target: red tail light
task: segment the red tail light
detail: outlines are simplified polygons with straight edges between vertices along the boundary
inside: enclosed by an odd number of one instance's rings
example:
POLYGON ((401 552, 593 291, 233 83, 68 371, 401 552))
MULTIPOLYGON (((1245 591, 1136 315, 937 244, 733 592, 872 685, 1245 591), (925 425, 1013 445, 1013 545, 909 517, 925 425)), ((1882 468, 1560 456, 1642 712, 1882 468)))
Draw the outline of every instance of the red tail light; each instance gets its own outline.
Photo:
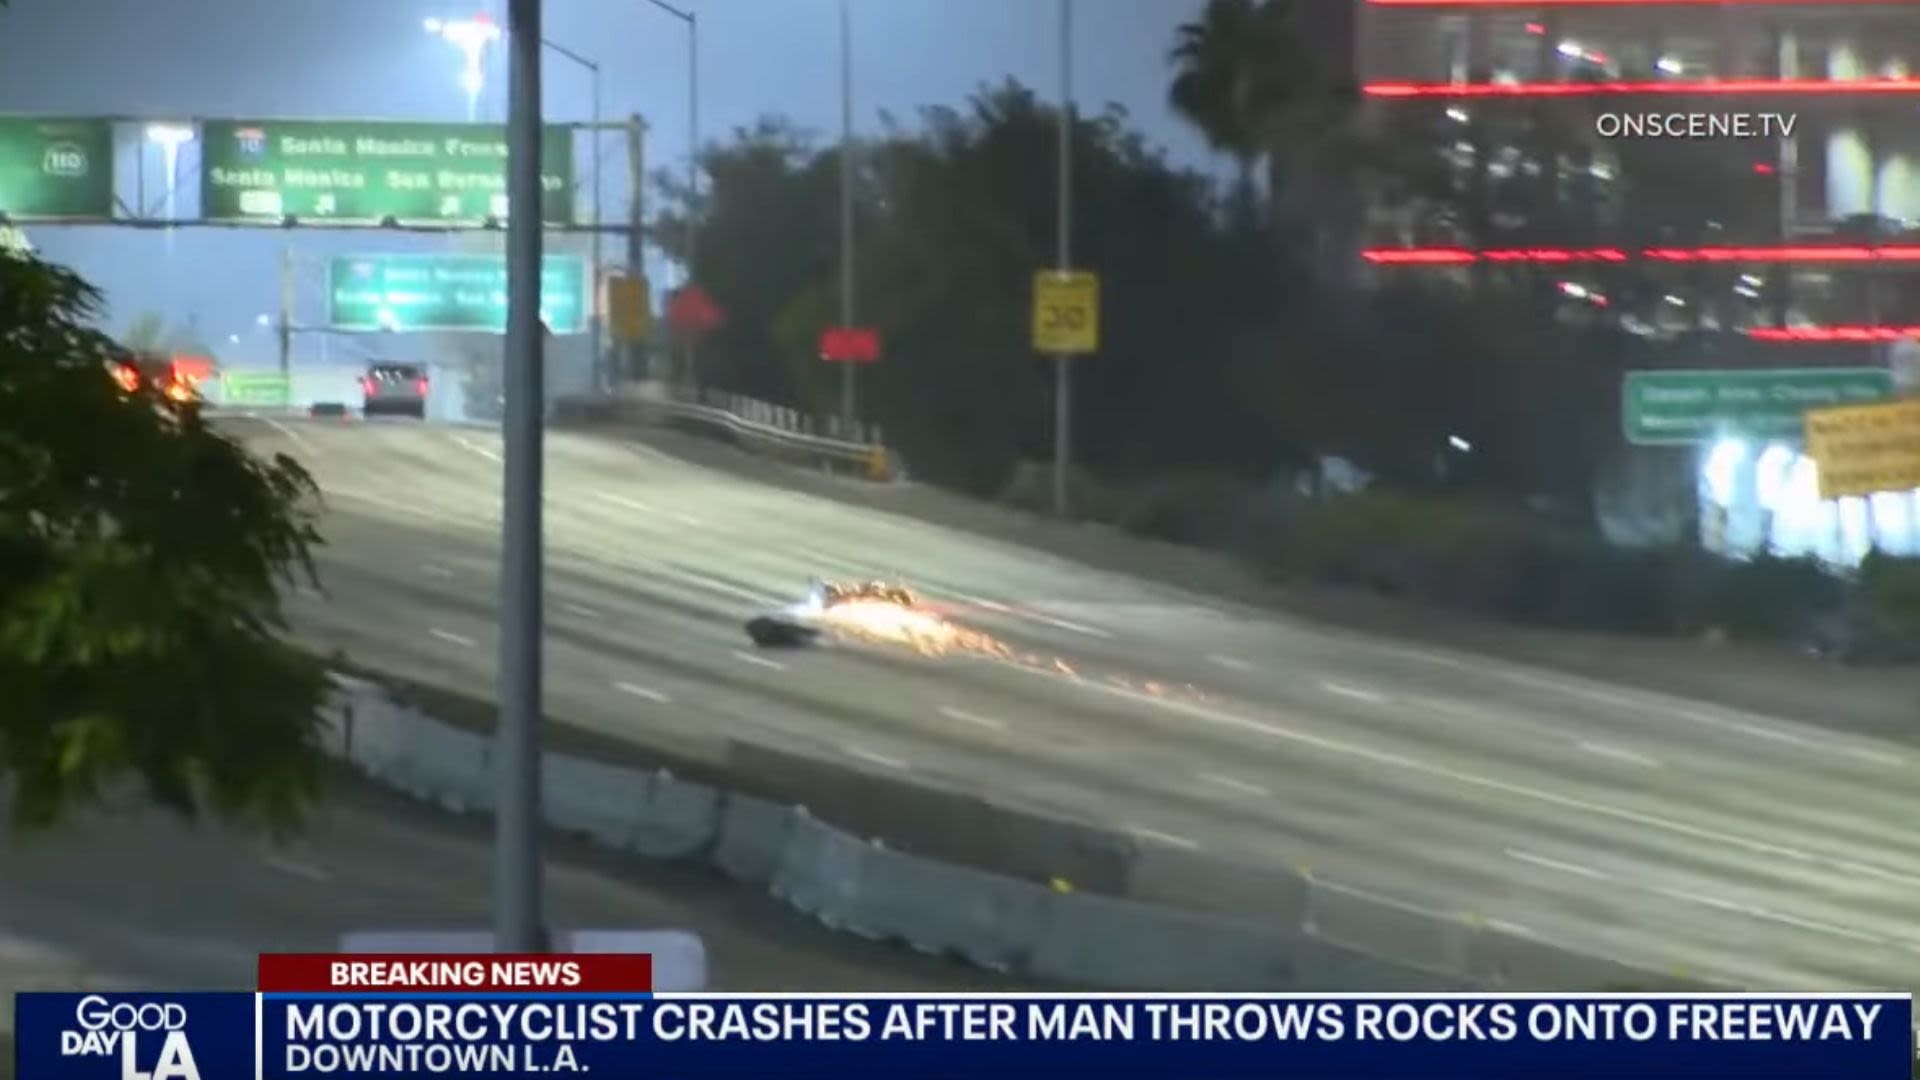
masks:
POLYGON ((364 377, 360 380, 363 391, 366 395, 371 396, 376 393, 376 387, 375 380, 370 377, 364 377))
POLYGON ((429 388, 429 381, 425 378, 421 378, 416 381, 416 388, 419 395, 424 398, 428 396, 429 388))

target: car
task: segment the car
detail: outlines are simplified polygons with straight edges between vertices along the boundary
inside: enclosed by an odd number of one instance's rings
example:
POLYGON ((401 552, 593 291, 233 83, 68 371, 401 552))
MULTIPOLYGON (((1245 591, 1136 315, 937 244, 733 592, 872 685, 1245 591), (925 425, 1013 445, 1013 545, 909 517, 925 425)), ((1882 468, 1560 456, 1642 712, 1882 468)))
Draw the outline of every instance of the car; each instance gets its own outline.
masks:
POLYGON ((377 363, 370 366, 360 382, 364 393, 363 415, 404 415, 424 420, 430 385, 426 369, 418 365, 399 363, 377 363))
POLYGON ((110 363, 110 373, 125 393, 133 395, 145 387, 175 402, 197 401, 200 397, 194 378, 173 358, 164 354, 124 350, 110 363))

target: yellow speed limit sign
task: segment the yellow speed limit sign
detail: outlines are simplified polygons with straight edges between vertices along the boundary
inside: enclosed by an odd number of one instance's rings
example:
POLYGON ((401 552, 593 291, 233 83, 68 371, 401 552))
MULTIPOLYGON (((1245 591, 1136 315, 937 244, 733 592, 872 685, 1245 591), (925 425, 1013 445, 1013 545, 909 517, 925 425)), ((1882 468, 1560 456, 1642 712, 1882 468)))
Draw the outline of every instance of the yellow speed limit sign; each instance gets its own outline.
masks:
POLYGON ((1097 352, 1099 345, 1099 285, 1097 276, 1090 271, 1039 271, 1035 278, 1033 317, 1033 341, 1036 352, 1061 355, 1097 352))

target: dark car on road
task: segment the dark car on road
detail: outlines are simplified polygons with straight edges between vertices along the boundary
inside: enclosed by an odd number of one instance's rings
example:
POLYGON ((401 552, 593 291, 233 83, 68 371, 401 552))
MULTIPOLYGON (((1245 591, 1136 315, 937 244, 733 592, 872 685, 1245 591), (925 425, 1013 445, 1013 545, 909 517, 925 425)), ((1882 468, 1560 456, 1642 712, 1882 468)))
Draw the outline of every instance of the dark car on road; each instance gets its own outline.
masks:
POLYGON ((429 389, 429 379, 425 367, 409 364, 380 363, 371 365, 361 381, 364 396, 363 415, 404 415, 424 419, 429 389))

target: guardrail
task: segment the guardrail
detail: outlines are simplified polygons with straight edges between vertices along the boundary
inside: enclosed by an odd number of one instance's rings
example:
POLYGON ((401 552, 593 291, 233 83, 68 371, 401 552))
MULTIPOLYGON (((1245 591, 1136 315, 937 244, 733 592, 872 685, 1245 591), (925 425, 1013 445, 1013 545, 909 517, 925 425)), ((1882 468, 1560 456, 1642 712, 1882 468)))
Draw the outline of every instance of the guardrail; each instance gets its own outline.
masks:
POLYGON ((885 446, 880 427, 857 422, 846 430, 838 417, 820 417, 742 395, 709 390, 698 392, 660 382, 629 384, 611 398, 564 399, 558 407, 561 418, 666 423, 717 435, 763 455, 802 464, 821 466, 880 480, 896 479, 900 471, 898 457, 885 446))
MULTIPOLYGON (((1127 849, 1123 896, 1078 891, 1068 879, 1027 880, 895 850, 824 821, 806 808, 687 781, 661 769, 643 770, 548 751, 543 760, 546 823, 616 850, 647 857, 697 862, 766 892, 831 929, 894 942, 1035 980, 1086 988, 1185 990, 1301 990, 1438 991, 1492 988, 1549 991, 1725 989, 1672 972, 1658 972, 1573 952, 1501 924, 1449 919, 1292 870, 1232 866, 1195 853, 1112 842, 1127 849), (1215 901, 1258 899, 1235 912, 1176 907, 1148 900, 1176 895, 1215 901)), ((368 681, 341 677, 327 716, 328 751, 375 780, 424 801, 461 813, 491 813, 494 781, 489 738, 433 719, 368 681)))

